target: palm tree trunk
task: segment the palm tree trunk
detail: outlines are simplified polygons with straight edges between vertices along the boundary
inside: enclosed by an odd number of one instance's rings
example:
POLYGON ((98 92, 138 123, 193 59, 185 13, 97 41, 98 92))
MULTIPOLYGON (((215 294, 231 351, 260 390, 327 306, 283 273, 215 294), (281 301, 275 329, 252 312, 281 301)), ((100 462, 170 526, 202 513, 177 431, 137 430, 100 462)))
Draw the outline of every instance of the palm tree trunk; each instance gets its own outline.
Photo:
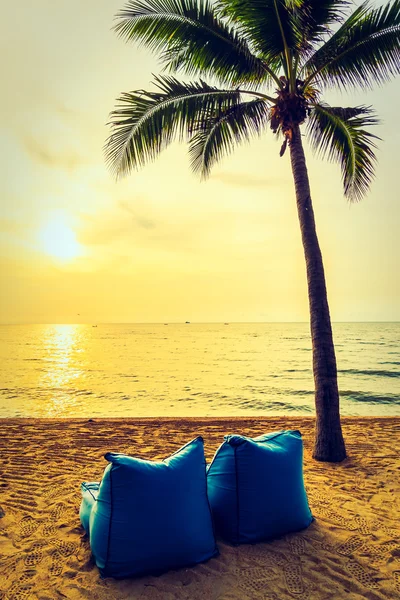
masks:
POLYGON ((314 216, 310 193, 309 181, 299 125, 295 127, 290 145, 290 154, 296 194, 296 200, 306 263, 313 353, 313 368, 315 387, 316 427, 313 457, 318 460, 325 461, 340 462, 347 456, 340 423, 339 398, 336 362, 322 257, 316 232, 314 216))

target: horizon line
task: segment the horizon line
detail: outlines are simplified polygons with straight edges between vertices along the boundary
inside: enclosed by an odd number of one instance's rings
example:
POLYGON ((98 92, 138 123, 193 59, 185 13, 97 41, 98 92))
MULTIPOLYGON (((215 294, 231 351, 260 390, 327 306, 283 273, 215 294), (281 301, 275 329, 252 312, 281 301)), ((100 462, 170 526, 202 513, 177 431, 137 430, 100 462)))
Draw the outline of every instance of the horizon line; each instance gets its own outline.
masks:
MULTIPOLYGON (((6 322, 0 323, 0 326, 25 325, 111 325, 179 325, 190 324, 194 325, 201 324, 201 325, 216 324, 226 325, 233 324, 309 324, 309 321, 286 321, 281 321, 185 321, 120 321, 101 321, 79 322, 6 322)), ((342 320, 338 321, 331 321, 332 324, 353 323, 400 323, 400 320, 342 320)))

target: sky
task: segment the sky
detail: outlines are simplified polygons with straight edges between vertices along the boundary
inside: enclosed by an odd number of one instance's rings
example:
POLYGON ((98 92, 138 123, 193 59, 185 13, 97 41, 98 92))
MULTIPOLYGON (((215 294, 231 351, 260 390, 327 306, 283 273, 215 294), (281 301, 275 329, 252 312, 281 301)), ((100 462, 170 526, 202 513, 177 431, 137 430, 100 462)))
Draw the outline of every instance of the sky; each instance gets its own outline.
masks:
MULTIPOLYGON (((109 132, 106 121, 121 92, 151 88, 152 75, 162 70, 151 52, 120 40, 112 30, 113 17, 124 4, 124 0, 40 0, 12 3, 1 0, 0 65, 3 84, 0 105, 0 323, 207 322, 307 321, 309 317, 305 268, 289 156, 279 157, 280 144, 269 130, 222 160, 205 183, 190 171, 186 145, 175 143, 154 162, 117 183, 104 163, 103 146, 109 132)), ((380 137, 376 177, 366 198, 353 205, 344 198, 339 165, 320 160, 305 145, 317 230, 324 261, 332 321, 400 321, 400 253, 399 158, 400 130, 398 124, 400 78, 370 92, 326 93, 324 100, 334 106, 373 105, 382 121, 373 131, 380 137)))

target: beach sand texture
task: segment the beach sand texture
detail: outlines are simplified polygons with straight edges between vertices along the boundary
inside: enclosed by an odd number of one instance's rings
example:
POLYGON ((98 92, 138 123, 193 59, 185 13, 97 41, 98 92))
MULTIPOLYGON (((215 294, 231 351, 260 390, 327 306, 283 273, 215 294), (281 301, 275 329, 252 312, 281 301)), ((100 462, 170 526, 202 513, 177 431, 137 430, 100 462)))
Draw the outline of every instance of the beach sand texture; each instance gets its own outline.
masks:
POLYGON ((91 422, 86 419, 51 420, 29 419, 4 419, 0 421, 0 504, 2 508, 0 522, 0 598, 10 600, 34 599, 47 600, 66 599, 119 600, 125 599, 162 600, 287 600, 400 599, 400 418, 345 418, 343 423, 349 458, 340 465, 318 463, 312 460, 313 420, 308 418, 256 418, 200 419, 97 419, 91 422), (101 579, 91 557, 89 543, 79 522, 80 482, 99 480, 107 463, 102 456, 107 451, 121 452, 149 459, 162 459, 198 434, 204 436, 206 455, 209 461, 227 433, 237 433, 253 436, 280 429, 300 429, 305 443, 305 481, 310 504, 315 520, 307 530, 267 543, 233 547, 218 540, 220 556, 195 567, 166 573, 160 576, 125 580, 101 579))

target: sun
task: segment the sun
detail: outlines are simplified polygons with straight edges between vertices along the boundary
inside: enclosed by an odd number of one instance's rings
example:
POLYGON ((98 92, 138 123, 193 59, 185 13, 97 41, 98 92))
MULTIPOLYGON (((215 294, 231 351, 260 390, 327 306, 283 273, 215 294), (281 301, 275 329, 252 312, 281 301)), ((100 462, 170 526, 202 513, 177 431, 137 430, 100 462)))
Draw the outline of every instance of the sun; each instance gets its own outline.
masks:
POLYGON ((50 218, 41 230, 39 236, 42 247, 47 254, 62 260, 70 260, 82 254, 82 249, 76 238, 74 231, 68 224, 65 214, 56 214, 50 218))

